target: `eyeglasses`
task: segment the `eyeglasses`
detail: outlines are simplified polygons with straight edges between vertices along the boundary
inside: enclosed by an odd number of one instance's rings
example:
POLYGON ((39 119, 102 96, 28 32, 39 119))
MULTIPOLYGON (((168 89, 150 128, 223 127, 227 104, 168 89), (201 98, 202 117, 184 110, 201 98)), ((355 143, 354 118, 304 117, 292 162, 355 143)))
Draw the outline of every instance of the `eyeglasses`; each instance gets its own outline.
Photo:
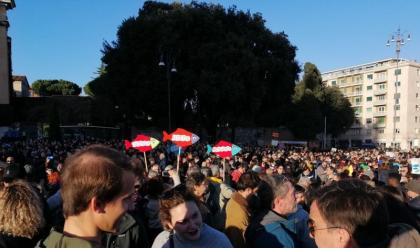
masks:
POLYGON ((342 227, 337 227, 335 226, 331 227, 319 228, 315 228, 314 223, 315 222, 311 219, 309 219, 307 223, 309 231, 310 236, 313 238, 315 238, 315 231, 321 230, 325 230, 332 229, 340 228, 342 227))

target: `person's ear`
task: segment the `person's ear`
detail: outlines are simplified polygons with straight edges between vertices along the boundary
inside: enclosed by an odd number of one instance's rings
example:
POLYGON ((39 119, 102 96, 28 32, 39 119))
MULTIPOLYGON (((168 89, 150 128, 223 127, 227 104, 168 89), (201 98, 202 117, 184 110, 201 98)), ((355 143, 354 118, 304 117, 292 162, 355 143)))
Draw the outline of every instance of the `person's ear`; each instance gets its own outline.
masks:
POLYGON ((339 235, 340 247, 347 248, 349 248, 354 247, 352 243, 351 237, 347 230, 346 230, 342 228, 338 228, 337 232, 338 232, 339 235))
POLYGON ((90 200, 90 201, 89 205, 90 209, 96 213, 105 213, 105 204, 99 202, 96 196, 94 197, 90 200))

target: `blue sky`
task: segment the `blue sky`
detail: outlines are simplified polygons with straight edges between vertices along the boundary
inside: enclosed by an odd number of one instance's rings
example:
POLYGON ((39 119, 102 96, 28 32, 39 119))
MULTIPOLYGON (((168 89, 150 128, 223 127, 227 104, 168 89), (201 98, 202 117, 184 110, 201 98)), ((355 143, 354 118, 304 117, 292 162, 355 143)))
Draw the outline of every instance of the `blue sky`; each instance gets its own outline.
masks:
MULTIPOLYGON (((416 0, 299 0, 243 0, 239 1, 206 1, 221 4, 226 7, 236 5, 238 9, 248 10, 252 13, 260 12, 266 21, 266 26, 274 32, 285 31, 293 45, 298 46, 297 59, 301 65, 308 61, 316 64, 321 71, 326 71, 388 58, 395 57, 395 46, 385 47, 386 42, 400 25, 402 31, 412 34, 412 40, 403 47, 401 57, 413 60, 420 60, 420 30, 419 21, 420 1, 416 0)), ((8 13, 10 23, 9 34, 12 38, 12 59, 14 75, 26 75, 30 83, 38 79, 65 79, 83 86, 95 77, 95 72, 100 64, 102 42, 115 40, 117 29, 123 20, 131 16, 136 16, 144 1, 124 0, 73 0, 69 1, 59 0, 15 0, 17 7, 8 13)))

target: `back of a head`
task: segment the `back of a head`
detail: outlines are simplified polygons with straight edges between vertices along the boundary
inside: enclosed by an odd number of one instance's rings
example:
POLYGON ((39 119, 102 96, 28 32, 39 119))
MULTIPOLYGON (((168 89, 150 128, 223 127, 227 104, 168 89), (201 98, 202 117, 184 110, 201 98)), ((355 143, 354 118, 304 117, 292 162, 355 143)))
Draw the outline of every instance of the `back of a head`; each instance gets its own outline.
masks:
POLYGON ((197 172, 189 174, 186 180, 186 187, 189 192, 194 192, 194 186, 196 186, 200 185, 205 181, 207 180, 205 176, 205 175, 200 172, 197 172))
POLYGON ((364 246, 374 244, 385 239, 387 234, 389 219, 388 211, 383 197, 379 192, 369 185, 362 181, 357 179, 345 179, 332 184, 321 189, 316 200, 315 200, 321 214, 327 222, 332 226, 337 226, 347 230, 359 246, 364 246))
POLYGON ((123 172, 131 170, 130 162, 126 156, 116 150, 100 145, 92 145, 76 153, 68 158, 65 162, 64 170, 62 176, 62 183, 61 192, 63 200, 63 212, 65 216, 70 216, 77 215, 86 210, 91 199, 95 196, 99 203, 105 204, 111 201, 123 191, 123 172))
POLYGON ((45 224, 45 222, 41 200, 35 190, 26 182, 19 180, 11 183, 6 187, 0 188, 0 233, 4 233, 16 237, 23 237, 31 239, 41 231, 45 224))
POLYGON ((259 185, 261 180, 258 175, 254 172, 250 171, 250 172, 243 173, 240 177, 238 182, 236 186, 236 188, 238 191, 242 191, 248 188, 253 189, 257 188, 259 185))

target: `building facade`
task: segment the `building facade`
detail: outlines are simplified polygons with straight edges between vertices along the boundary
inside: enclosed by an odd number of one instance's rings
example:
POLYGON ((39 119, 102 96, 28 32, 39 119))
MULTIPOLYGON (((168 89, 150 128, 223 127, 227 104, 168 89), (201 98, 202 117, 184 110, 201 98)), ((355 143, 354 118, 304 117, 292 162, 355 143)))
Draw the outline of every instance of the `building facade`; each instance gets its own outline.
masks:
POLYGON ((10 99, 12 90, 11 83, 11 41, 10 37, 8 37, 7 33, 9 25, 7 15, 7 11, 14 8, 15 6, 14 0, 0 0, 0 105, 6 105, 10 104, 10 99))
POLYGON ((14 76, 12 77, 13 85, 13 90, 16 97, 30 97, 31 95, 31 89, 30 87, 27 79, 26 76, 14 76))
POLYGON ((338 138, 337 142, 342 146, 359 146, 365 143, 373 143, 383 147, 407 149, 416 147, 420 147, 420 63, 414 61, 391 59, 387 59, 370 63, 322 73, 323 82, 328 86, 333 87, 338 87, 344 96, 348 98, 355 112, 355 122, 349 130, 338 138))

